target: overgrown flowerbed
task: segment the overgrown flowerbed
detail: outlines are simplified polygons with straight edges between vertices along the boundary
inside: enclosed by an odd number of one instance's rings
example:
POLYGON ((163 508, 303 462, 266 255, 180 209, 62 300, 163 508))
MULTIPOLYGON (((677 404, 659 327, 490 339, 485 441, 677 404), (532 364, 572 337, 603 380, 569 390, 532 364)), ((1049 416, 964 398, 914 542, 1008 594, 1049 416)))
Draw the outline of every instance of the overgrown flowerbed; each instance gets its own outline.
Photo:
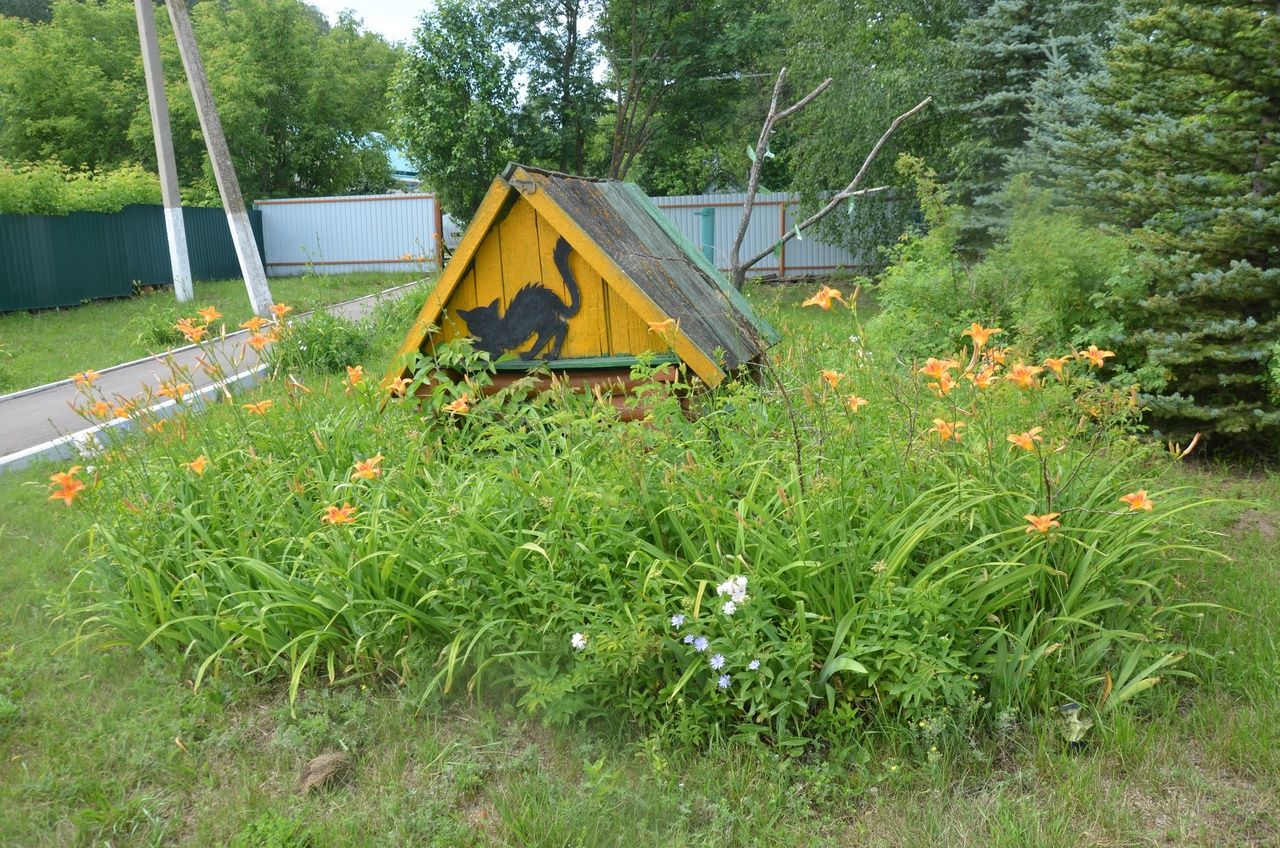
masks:
MULTIPOLYGON (((425 699, 449 693, 514 693, 523 707, 554 720, 621 716, 682 741, 757 734, 780 745, 891 721, 924 728, 931 737, 1049 715, 1070 702, 1102 715, 1172 674, 1193 645, 1197 606, 1180 597, 1173 571, 1197 549, 1185 516, 1196 505, 1187 492, 1161 484, 1162 469, 1177 459, 1136 438, 1133 400, 1099 385, 1089 372, 1106 365, 1103 350, 1029 364, 975 324, 950 359, 908 364, 860 346, 858 320, 826 291, 813 302, 835 309, 786 348, 758 383, 742 381, 697 396, 693 421, 670 395, 648 394, 649 422, 620 424, 612 407, 589 396, 550 392, 525 402, 513 388, 484 397, 485 380, 440 390, 419 410, 353 368, 341 388, 282 374, 259 394, 161 424, 107 446, 88 468, 54 481, 64 500, 97 516, 75 597, 88 597, 83 636, 187 658, 197 681, 219 674, 281 675, 296 689, 373 677, 411 687, 425 699)), ((84 383, 86 414, 140 413, 84 383)), ((258 327, 264 346, 290 329, 258 327)), ((181 398, 187 377, 176 373, 168 393, 181 398)))

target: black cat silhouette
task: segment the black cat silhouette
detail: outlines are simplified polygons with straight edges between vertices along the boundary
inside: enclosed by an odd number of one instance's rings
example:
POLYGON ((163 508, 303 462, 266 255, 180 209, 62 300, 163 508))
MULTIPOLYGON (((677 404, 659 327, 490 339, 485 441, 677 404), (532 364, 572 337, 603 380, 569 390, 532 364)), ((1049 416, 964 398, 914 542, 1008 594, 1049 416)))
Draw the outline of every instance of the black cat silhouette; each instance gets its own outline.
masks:
POLYGON ((578 313, 581 303, 580 290, 568 263, 570 247, 562 236, 557 241, 553 253, 553 260, 569 293, 570 301, 567 305, 558 295, 539 283, 529 283, 514 295, 504 315, 499 313, 499 298, 487 305, 465 310, 458 310, 458 314, 466 323, 476 348, 496 357, 517 347, 536 334, 537 340, 530 349, 519 356, 523 360, 533 359, 550 342, 555 341, 546 358, 553 360, 558 359, 569 330, 568 320, 578 313))

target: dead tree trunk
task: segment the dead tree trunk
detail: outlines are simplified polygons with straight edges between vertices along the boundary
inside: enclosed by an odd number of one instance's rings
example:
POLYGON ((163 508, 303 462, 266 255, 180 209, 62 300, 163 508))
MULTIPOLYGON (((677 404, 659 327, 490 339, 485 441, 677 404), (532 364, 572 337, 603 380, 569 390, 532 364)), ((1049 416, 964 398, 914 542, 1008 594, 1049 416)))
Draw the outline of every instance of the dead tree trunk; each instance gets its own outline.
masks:
POLYGON ((745 281, 746 272, 795 236, 798 231, 811 227, 849 199, 874 194, 887 190, 887 185, 863 190, 858 187, 885 144, 902 123, 924 109, 932 101, 931 97, 926 98, 910 110, 895 118, 867 156, 857 173, 849 184, 830 198, 822 208, 785 234, 771 246, 745 261, 741 261, 741 250, 758 191, 761 167, 768 151, 769 137, 777 124, 808 106, 830 86, 832 80, 828 78, 802 99, 778 112, 778 101, 786 74, 786 67, 778 75, 770 105, 754 153, 742 215, 730 254, 730 279, 735 288, 741 289, 745 281))

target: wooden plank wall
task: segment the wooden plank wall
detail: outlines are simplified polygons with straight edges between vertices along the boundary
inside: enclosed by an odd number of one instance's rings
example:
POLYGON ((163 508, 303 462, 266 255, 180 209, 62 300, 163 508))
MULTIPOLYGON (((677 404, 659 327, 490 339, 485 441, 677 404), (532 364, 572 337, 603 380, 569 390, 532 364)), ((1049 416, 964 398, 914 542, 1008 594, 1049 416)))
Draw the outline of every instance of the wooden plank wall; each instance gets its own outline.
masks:
MULTIPOLYGON (((465 322, 458 317, 458 312, 498 299, 503 315, 519 290, 530 283, 540 282, 567 303, 571 299, 552 258, 559 232, 522 197, 515 200, 505 217, 488 233, 478 249, 470 269, 446 305, 435 340, 444 341, 468 336, 465 322)), ((582 300, 578 314, 570 322, 570 328, 560 359, 634 355, 647 351, 666 353, 668 346, 577 252, 570 254, 570 266, 579 285, 582 300)), ((526 350, 534 343, 531 337, 516 352, 526 350)))

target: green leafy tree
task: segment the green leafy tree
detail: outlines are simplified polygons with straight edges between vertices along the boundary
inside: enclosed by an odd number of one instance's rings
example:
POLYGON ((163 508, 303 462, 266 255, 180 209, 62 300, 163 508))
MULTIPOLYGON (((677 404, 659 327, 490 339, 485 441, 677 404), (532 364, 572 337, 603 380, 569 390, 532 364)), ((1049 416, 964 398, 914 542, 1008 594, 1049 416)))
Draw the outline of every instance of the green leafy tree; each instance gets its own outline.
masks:
MULTIPOLYGON (((961 84, 959 56, 953 41, 969 7, 964 0, 924 1, 821 0, 795 3, 787 39, 787 58, 792 86, 802 93, 829 76, 833 87, 780 132, 776 150, 792 175, 792 187, 799 191, 807 208, 820 208, 824 194, 844 186, 892 119, 931 94, 936 105, 903 127, 894 138, 894 149, 912 152, 948 174, 962 167, 969 157, 962 137, 962 117, 951 106, 958 102, 961 84)), ((914 208, 907 202, 889 204, 870 200, 851 204, 848 214, 831 214, 819 226, 825 237, 855 249, 869 245, 892 246, 914 208)), ((899 197, 908 197, 915 188, 910 178, 895 171, 893 155, 884 155, 873 166, 864 184, 897 186, 899 197)), ((778 179, 766 170, 765 181, 778 179)))
MULTIPOLYGON (((739 114, 739 104, 755 90, 769 86, 760 79, 776 75, 776 53, 784 27, 785 14, 766 1, 734 2, 727 0, 608 0, 599 21, 599 38, 607 64, 607 84, 612 96, 613 115, 608 127, 607 164, 602 170, 610 177, 625 180, 636 166, 641 184, 650 190, 667 188, 681 180, 681 173, 709 171, 739 114), (644 177, 662 174, 657 180, 644 177)), ((740 176, 746 172, 745 165, 735 169, 740 176)))
POLYGON ((60 0, 53 5, 52 23, 29 23, 13 18, 0 18, 0 155, 12 161, 40 161, 52 158, 74 167, 111 167, 139 157, 127 131, 135 113, 147 111, 138 37, 132 3, 127 0, 87 3, 60 0))
POLYGON ((502 19, 494 5, 469 3, 464 0, 444 0, 423 15, 395 78, 394 95, 399 133, 425 181, 439 196, 443 207, 456 217, 469 221, 492 180, 515 154, 516 116, 515 61, 503 52, 502 19))
POLYGON ((1180 435, 1203 430, 1237 441, 1264 444, 1274 450, 1280 423, 1275 363, 1280 340, 1280 88, 1280 22, 1275 4, 1240 1, 1216 4, 1130 0, 1103 70, 1085 87, 1096 103, 1076 125, 1050 134, 1066 161, 1056 172, 1067 198, 1108 224, 1128 229, 1146 250, 1149 284, 1143 295, 1118 298, 1107 307, 1122 319, 1114 344, 1144 390, 1143 399, 1164 431, 1180 435))
POLYGON ((526 160, 574 174, 585 173, 590 140, 604 107, 603 88, 592 78, 599 46, 589 20, 600 12, 600 3, 593 0, 505 0, 498 6, 509 40, 517 47, 520 70, 524 74, 526 94, 519 110, 519 125, 516 134, 526 160))
POLYGON ((0 16, 10 16, 36 22, 48 22, 52 17, 51 0, 0 0, 0 16))

